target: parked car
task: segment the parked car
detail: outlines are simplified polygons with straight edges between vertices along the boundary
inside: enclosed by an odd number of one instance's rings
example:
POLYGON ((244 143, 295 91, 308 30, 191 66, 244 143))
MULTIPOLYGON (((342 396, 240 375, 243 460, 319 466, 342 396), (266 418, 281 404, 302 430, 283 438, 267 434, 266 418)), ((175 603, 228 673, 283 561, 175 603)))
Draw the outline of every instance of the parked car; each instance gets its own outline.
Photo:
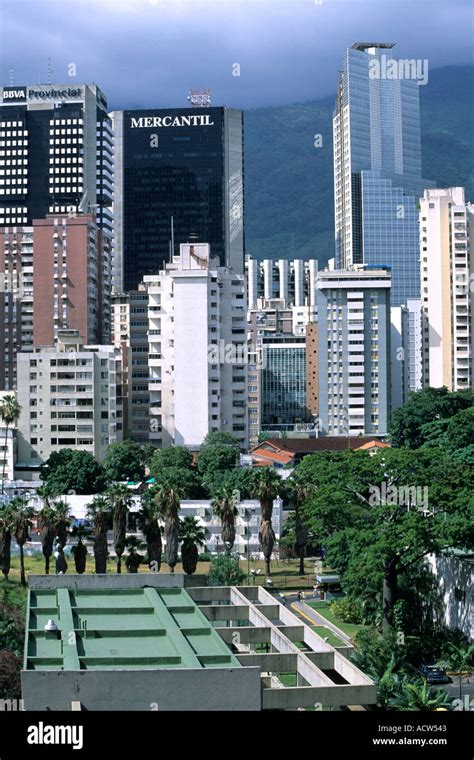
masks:
POLYGON ((440 668, 436 665, 422 664, 419 668, 420 673, 427 681, 429 685, 451 683, 452 679, 440 668))

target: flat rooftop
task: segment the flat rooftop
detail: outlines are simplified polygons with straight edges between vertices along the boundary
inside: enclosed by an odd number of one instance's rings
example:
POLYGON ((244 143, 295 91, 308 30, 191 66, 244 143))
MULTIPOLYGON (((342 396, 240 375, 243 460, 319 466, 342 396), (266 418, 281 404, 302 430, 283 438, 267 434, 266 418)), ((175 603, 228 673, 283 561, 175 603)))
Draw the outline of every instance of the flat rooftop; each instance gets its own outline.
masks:
POLYGON ((127 589, 96 588, 92 589, 65 588, 47 589, 29 589, 24 670, 59 670, 158 669, 231 667, 240 668, 241 664, 184 588, 143 587, 127 589), (45 626, 51 618, 56 623, 58 631, 46 631, 45 626))

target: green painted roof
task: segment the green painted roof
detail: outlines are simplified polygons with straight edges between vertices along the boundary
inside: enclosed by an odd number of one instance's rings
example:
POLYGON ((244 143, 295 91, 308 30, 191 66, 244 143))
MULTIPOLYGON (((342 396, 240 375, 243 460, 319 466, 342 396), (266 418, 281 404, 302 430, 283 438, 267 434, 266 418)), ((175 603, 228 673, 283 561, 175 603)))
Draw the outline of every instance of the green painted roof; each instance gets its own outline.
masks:
POLYGON ((184 589, 144 587, 130 590, 102 589, 82 589, 30 590, 28 598, 27 627, 24 668, 30 670, 148 669, 227 667, 241 667, 240 663, 184 589), (49 619, 53 619, 59 630, 47 633, 44 628, 49 619))

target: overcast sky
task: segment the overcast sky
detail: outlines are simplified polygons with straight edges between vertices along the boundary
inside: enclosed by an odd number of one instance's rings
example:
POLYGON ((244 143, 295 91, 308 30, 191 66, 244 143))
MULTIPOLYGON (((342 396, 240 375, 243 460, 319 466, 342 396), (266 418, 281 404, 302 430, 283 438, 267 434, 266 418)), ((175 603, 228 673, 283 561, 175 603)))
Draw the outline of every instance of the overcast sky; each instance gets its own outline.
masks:
POLYGON ((213 104, 245 108, 299 102, 333 94, 344 48, 356 41, 380 40, 397 42, 398 57, 428 59, 430 68, 473 62, 472 44, 473 30, 472 0, 290 0, 0 0, 0 84, 10 84, 10 69, 14 69, 14 84, 24 85, 47 81, 48 57, 52 59, 52 83, 97 82, 108 97, 109 108, 185 106, 189 88, 212 88, 213 104), (68 77, 68 66, 76 64, 77 77, 68 77))

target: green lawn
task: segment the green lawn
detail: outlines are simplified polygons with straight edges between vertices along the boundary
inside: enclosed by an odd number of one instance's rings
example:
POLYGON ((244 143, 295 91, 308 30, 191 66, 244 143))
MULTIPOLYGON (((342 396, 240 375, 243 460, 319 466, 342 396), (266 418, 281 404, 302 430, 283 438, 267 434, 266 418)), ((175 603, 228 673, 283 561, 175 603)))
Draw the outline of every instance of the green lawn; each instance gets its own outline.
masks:
POLYGON ((337 626, 341 631, 353 639, 360 629, 366 628, 362 625, 346 623, 342 621, 333 614, 330 609, 330 603, 322 601, 308 601, 307 604, 328 620, 330 622, 337 626))
POLYGON ((316 633, 323 638, 327 638, 327 643, 333 647, 344 646, 346 645, 346 642, 338 638, 330 629, 323 626, 311 626, 316 633))

